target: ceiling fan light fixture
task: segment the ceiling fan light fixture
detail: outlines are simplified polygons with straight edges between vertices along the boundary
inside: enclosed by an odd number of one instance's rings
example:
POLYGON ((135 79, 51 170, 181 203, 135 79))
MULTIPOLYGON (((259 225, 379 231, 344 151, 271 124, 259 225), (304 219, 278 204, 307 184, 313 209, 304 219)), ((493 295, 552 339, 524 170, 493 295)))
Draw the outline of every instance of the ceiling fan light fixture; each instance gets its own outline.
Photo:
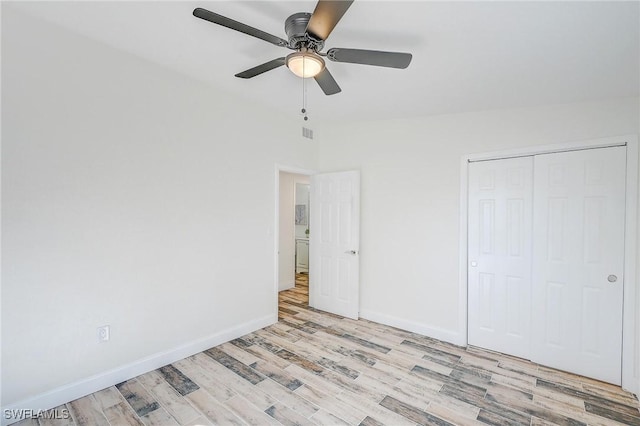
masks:
POLYGON ((324 70, 325 66, 324 60, 317 53, 304 49, 302 50, 288 55, 286 59, 286 65, 297 77, 306 78, 314 77, 324 70))

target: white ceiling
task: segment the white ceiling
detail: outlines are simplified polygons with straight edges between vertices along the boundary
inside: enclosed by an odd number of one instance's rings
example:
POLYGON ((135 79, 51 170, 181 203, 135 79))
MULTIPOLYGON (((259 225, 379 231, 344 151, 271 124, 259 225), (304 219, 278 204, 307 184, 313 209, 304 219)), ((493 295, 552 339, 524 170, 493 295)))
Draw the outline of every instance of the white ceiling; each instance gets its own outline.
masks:
MULTIPOLYGON (((326 47, 346 47, 411 52, 414 60, 407 70, 401 70, 328 62, 328 66, 343 91, 336 95, 326 97, 312 79, 307 81, 308 107, 312 120, 364 120, 565 103, 616 97, 638 96, 640 68, 640 2, 476 2, 376 1, 356 0, 326 42, 326 47)), ((249 80, 235 79, 234 74, 290 52, 263 41, 193 17, 192 9, 202 7, 284 38, 284 19, 295 12, 314 11, 315 1, 266 1, 84 2, 5 2, 2 7, 12 7, 167 67, 242 97, 248 101, 268 106, 294 116, 299 115, 302 99, 302 81, 283 67, 249 80)))

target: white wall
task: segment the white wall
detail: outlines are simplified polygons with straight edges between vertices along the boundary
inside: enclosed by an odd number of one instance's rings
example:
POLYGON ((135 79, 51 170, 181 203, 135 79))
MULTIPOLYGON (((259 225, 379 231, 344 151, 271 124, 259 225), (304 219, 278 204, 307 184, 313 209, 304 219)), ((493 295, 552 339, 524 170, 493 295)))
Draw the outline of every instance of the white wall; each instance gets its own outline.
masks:
POLYGON ((151 368, 160 358, 168 362, 172 356, 276 320, 274 287, 274 164, 286 164, 305 169, 314 169, 315 146, 301 138, 299 116, 287 119, 152 64, 19 13, 4 4, 2 13, 2 403, 5 407, 82 380, 100 374, 115 368, 120 376, 135 375, 138 361, 151 368), (98 344, 95 327, 111 324, 111 342, 98 344))
POLYGON ((300 224, 302 225, 295 224, 295 238, 308 238, 309 236, 305 231, 309 229, 310 219, 309 212, 310 214, 310 179, 306 176, 301 176, 301 179, 296 180, 295 191, 295 205, 304 205, 306 208, 306 224, 300 224))
POLYGON ((589 103, 412 118, 389 121, 363 122, 341 125, 336 123, 319 130, 319 166, 322 171, 361 169, 361 316, 377 321, 402 327, 454 342, 461 342, 458 306, 460 175, 461 157, 467 154, 628 134, 637 134, 640 130, 638 98, 589 103))
POLYGON ((295 225, 296 183, 309 183, 309 177, 304 175, 284 172, 279 172, 279 244, 278 265, 279 269, 278 288, 280 291, 295 287, 295 234, 297 226, 295 225))

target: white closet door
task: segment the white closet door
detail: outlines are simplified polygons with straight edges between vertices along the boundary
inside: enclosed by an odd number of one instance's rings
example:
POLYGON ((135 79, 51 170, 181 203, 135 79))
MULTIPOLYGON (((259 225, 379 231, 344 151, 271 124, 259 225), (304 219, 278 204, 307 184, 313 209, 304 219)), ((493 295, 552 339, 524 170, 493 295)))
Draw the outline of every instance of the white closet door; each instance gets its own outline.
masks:
POLYGON ((534 172, 534 241, 532 303, 532 361, 616 384, 621 382, 622 319, 625 204, 625 147, 614 147, 535 156, 534 172))
POLYGON ((531 302, 530 298, 533 178, 533 157, 475 162, 469 165, 468 280, 468 340, 469 344, 528 358, 530 347, 530 318, 531 302))

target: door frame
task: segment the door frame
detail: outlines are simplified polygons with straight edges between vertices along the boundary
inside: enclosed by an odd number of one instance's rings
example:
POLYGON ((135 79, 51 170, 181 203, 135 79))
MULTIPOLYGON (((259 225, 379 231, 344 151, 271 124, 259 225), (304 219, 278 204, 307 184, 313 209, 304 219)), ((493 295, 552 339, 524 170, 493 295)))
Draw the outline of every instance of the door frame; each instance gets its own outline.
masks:
POLYGON ((459 266, 459 338, 457 343, 467 347, 468 341, 468 258, 468 166, 470 162, 501 159, 541 154, 620 146, 626 146, 626 184, 625 233, 623 308, 622 365, 622 388, 636 394, 640 393, 640 349, 636 352, 636 344, 640 344, 640 321, 636 321, 636 313, 640 313, 637 268, 638 255, 637 248, 638 178, 638 135, 625 135, 598 139, 528 147, 465 155, 461 158, 460 179, 460 202, 459 245, 460 249, 459 266))
POLYGON ((282 172, 308 176, 310 177, 318 172, 314 170, 301 168, 280 164, 275 164, 274 196, 274 221, 273 230, 274 244, 273 248, 274 252, 274 273, 273 292, 274 307, 272 313, 274 323, 278 321, 278 311, 279 275, 279 240, 280 228, 279 224, 280 212, 280 173, 282 172))

